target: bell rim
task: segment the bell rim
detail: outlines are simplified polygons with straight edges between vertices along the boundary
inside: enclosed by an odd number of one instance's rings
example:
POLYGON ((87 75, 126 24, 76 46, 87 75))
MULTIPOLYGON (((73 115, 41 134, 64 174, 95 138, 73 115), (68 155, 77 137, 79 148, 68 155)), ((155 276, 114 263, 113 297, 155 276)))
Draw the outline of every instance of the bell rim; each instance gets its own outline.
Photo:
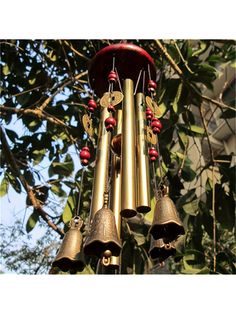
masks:
POLYGON ((123 209, 120 211, 120 215, 125 218, 131 218, 137 215, 137 211, 134 209, 123 209))
POLYGON ((140 213, 147 213, 151 211, 151 207, 146 205, 141 205, 137 207, 137 212, 140 213))
POLYGON ((101 257, 102 253, 106 251, 106 250, 110 250, 111 251, 113 256, 119 256, 122 247, 119 243, 112 241, 109 240, 105 241, 95 240, 93 240, 87 243, 85 242, 84 249, 83 247, 84 253, 85 255, 101 257), (98 248, 101 244, 103 247, 102 249, 98 249, 98 248))
POLYGON ((157 240, 163 238, 169 239, 170 243, 171 242, 179 236, 185 234, 185 230, 182 224, 175 222, 177 221, 169 220, 168 222, 157 224, 151 226, 149 232, 155 240, 157 240), (175 229, 175 233, 173 236, 173 230, 172 232, 164 230, 163 229, 159 230, 161 226, 162 227, 165 227, 169 229, 172 225, 172 228, 174 225, 175 229), (157 230, 158 228, 158 232, 157 230))
POLYGON ((164 261, 165 260, 169 257, 171 256, 174 256, 176 254, 176 248, 171 247, 171 249, 167 250, 163 246, 162 248, 153 248, 153 249, 149 250, 149 255, 150 255, 151 259, 155 260, 155 259, 159 258, 160 260, 164 261), (159 255, 159 254, 161 254, 161 253, 163 254, 164 253, 166 254, 163 256, 163 255, 159 255), (156 254, 159 253, 158 256, 156 254), (158 252, 155 254, 156 251, 158 252), (155 254, 155 256, 152 255, 155 254), (161 258, 162 257, 162 258, 161 258))
POLYGON ((52 266, 53 267, 57 267, 64 272, 67 272, 71 270, 71 269, 75 269, 80 272, 85 268, 85 262, 81 260, 73 259, 70 258, 66 256, 63 257, 57 260, 53 261, 52 266), (67 267, 66 268, 65 264, 70 263, 71 265, 67 267))

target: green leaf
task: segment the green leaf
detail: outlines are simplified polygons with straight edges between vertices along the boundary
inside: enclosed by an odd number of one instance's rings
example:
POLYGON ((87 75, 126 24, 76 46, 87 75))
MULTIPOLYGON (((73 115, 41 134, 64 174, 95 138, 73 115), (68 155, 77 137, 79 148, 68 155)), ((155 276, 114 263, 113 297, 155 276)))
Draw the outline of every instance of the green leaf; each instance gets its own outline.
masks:
POLYGON ((198 212, 199 206, 198 207, 199 201, 200 200, 196 199, 195 200, 191 202, 184 205, 183 206, 184 211, 188 214, 194 216, 196 216, 198 212))
POLYGON ((82 272, 79 272, 80 275, 91 275, 95 274, 93 270, 90 265, 86 265, 82 272))
POLYGON ((145 219, 149 221, 150 222, 154 221, 153 220, 155 209, 156 201, 155 197, 152 197, 151 200, 151 211, 150 211, 146 214, 145 215, 145 219))
POLYGON ((236 61, 232 62, 230 64, 231 67, 236 68, 236 61))
POLYGON ((183 84, 181 81, 178 87, 176 95, 172 105, 173 109, 173 110, 176 114, 178 111, 178 106, 179 100, 181 96, 183 88, 183 84))
POLYGON ((52 165, 52 169, 54 173, 54 174, 58 174, 64 176, 70 176, 74 169, 74 164, 72 159, 70 155, 68 154, 67 153, 65 160, 65 162, 53 162, 52 165))
POLYGON ((46 149, 42 148, 44 149, 38 150, 37 149, 32 152, 33 162, 33 164, 34 166, 39 164, 43 159, 46 153, 46 149))
POLYGON ((16 132, 12 130, 5 128, 6 133, 9 138, 12 142, 15 142, 16 140, 17 138, 18 140, 18 136, 16 132))
POLYGON ((204 134, 205 130, 201 127, 195 125, 191 125, 190 128, 190 130, 196 133, 200 134, 204 134))
POLYGON ((63 211, 62 218, 63 222, 66 223, 67 223, 72 219, 74 212, 76 204, 75 199, 73 195, 72 190, 69 195, 65 206, 63 211))
POLYGON ((9 182, 5 176, 4 176, 1 183, 0 188, 0 197, 2 197, 7 194, 9 186, 9 182))
POLYGON ((63 190, 60 182, 57 182, 53 183, 51 187, 51 191, 55 194, 60 197, 66 197, 66 192, 63 190))
POLYGON ((132 233, 137 244, 139 246, 143 245, 146 241, 146 237, 142 234, 137 232, 132 231, 132 233))
POLYGON ((184 159, 187 157, 185 155, 179 152, 175 152, 174 154, 176 154, 180 159, 184 159))
POLYGON ((183 205, 192 201, 193 201, 194 198, 196 198, 195 190, 196 192, 195 188, 190 190, 186 193, 186 194, 182 196, 177 200, 176 205, 177 209, 179 209, 183 207, 183 205))
POLYGON ((209 273, 209 269, 205 266, 205 258, 204 253, 201 252, 196 250, 188 250, 184 256, 183 259, 183 268, 181 271, 181 273, 190 274, 198 274, 209 273))
POLYGON ((181 148, 184 150, 185 150, 185 148, 188 143, 188 136, 182 131, 178 131, 178 136, 181 148))
POLYGON ((174 112, 177 113, 178 111, 178 103, 176 101, 172 103, 172 107, 174 112))
POLYGON ((202 53, 206 49, 207 45, 205 42, 201 41, 200 44, 200 48, 192 53, 192 57, 195 56, 196 56, 202 53))
POLYGON ((47 56, 51 61, 55 62, 57 59, 55 52, 52 50, 47 54, 47 56))
POLYGON ((178 253, 183 254, 184 254, 185 246, 186 239, 186 235, 183 235, 179 236, 175 242, 175 246, 178 253))
POLYGON ((6 173, 10 183, 13 188, 14 188, 17 193, 21 193, 21 185, 18 178, 17 178, 11 174, 10 173, 6 173))
POLYGON ((188 264, 187 269, 183 269, 181 272, 181 273, 186 274, 209 274, 210 270, 207 266, 205 266, 202 268, 198 268, 190 267, 188 264))
POLYGON ((10 72, 9 68, 7 64, 5 64, 2 69, 3 74, 6 76, 9 74, 10 74, 10 72))
POLYGON ((26 225, 26 229, 27 233, 31 232, 35 226, 38 221, 39 217, 39 215, 37 211, 33 211, 33 212, 30 216, 28 220, 26 225))
POLYGON ((28 81, 30 85, 34 85, 36 81, 36 78, 35 78, 28 80, 28 81))
POLYGON ((185 124, 178 123, 177 125, 179 130, 180 131, 184 132, 186 135, 198 137, 202 137, 202 136, 204 133, 204 129, 200 127, 195 125, 191 125, 189 126, 185 124))
POLYGON ((189 167, 184 166, 182 170, 181 176, 185 181, 189 182, 194 180, 196 176, 196 172, 194 171, 189 167))
POLYGON ((162 118, 160 117, 164 116, 165 112, 166 112, 167 108, 165 104, 166 103, 162 103, 158 106, 161 113, 158 115, 156 113, 156 117, 158 118, 162 118))

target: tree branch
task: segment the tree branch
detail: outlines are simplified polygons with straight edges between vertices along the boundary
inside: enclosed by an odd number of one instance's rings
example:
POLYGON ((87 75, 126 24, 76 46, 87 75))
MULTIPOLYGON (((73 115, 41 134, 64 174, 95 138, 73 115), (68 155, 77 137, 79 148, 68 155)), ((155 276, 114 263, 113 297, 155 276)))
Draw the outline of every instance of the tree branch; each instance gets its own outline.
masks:
MULTIPOLYGON (((155 40, 156 43, 160 52, 166 59, 177 74, 184 80, 183 72, 182 71, 172 58, 167 51, 167 49, 163 46, 159 40, 155 40)), ((195 93, 197 93, 202 99, 210 102, 221 108, 225 108, 230 109, 236 112, 236 109, 230 106, 229 106, 222 102, 217 101, 207 96, 203 95, 195 89, 194 88, 195 93)))
POLYGON ((71 43, 70 43, 65 40, 64 39, 64 43, 69 47, 70 47, 71 50, 76 54, 87 61, 90 61, 90 59, 78 51, 73 47, 71 43))
POLYGON ((61 236, 64 236, 64 231, 53 223, 53 222, 49 220, 49 216, 48 215, 43 209, 41 205, 35 196, 32 189, 28 184, 25 178, 21 173, 15 160, 13 153, 12 153, 7 141, 5 134, 0 124, 0 129, 1 139, 3 151, 9 164, 14 174, 18 177, 26 192, 31 202, 33 207, 39 214, 46 223, 61 236))
POLYGON ((207 129, 206 122, 204 117, 203 106, 202 108, 202 103, 201 103, 199 111, 200 113, 201 118, 204 128, 207 138, 209 148, 211 157, 211 162, 214 163, 214 155, 210 140, 210 137, 207 129))
POLYGON ((236 112, 236 108, 234 108, 230 106, 225 104, 225 103, 217 101, 207 96, 199 94, 203 100, 209 101, 210 102, 221 108, 231 109, 232 110, 236 112))
POLYGON ((194 72, 189 68, 187 60, 185 60, 175 40, 174 42, 174 46, 175 44, 176 50, 177 50, 180 57, 188 71, 192 74, 194 74, 194 72))
POLYGON ((76 76, 71 79, 70 79, 58 86, 57 90, 49 97, 45 100, 39 108, 42 112, 44 110, 47 105, 51 102, 54 97, 62 91, 65 87, 69 85, 73 82, 80 79, 82 77, 86 75, 87 75, 88 71, 83 71, 85 72, 80 73, 76 76))
POLYGON ((0 106, 0 112, 10 112, 21 115, 22 114, 34 116, 38 118, 39 119, 44 119, 51 123, 69 128, 64 122, 53 116, 43 111, 43 112, 39 109, 22 109, 0 106))
POLYGON ((157 40, 155 41, 158 47, 158 49, 163 56, 164 54, 164 56, 167 60, 171 66, 175 71, 181 78, 183 77, 183 73, 182 71, 175 62, 172 58, 167 51, 167 49, 163 46, 159 40, 157 40))

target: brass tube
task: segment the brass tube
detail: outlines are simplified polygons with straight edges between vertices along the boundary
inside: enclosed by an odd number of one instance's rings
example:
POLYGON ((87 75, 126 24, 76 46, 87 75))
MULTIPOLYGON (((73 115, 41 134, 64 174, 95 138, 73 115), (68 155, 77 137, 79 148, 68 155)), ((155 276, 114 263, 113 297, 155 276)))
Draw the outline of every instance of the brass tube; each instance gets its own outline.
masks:
POLYGON ((104 121, 109 115, 107 108, 102 108, 101 111, 98 139, 98 144, 96 154, 96 164, 94 177, 91 203, 90 214, 90 221, 91 223, 95 214, 98 210, 102 208, 104 200, 104 193, 106 184, 108 167, 107 166, 109 162, 109 154, 111 134, 106 130, 104 121))
POLYGON ((130 79, 125 79, 123 87, 124 93, 122 123, 122 133, 121 156, 121 215, 128 218, 136 215, 136 167, 135 144, 135 115, 134 98, 134 94, 133 81, 130 79))
MULTIPOLYGON (((121 209, 121 185, 120 164, 120 159, 117 155, 113 154, 112 159, 112 177, 111 198, 111 203, 110 208, 113 210, 114 214, 119 239, 120 238, 121 230, 121 217, 120 213, 121 209)), ((121 133, 122 131, 122 110, 118 110, 117 115, 117 124, 116 135, 121 133)), ((120 263, 120 257, 118 256, 112 256, 111 258, 111 262, 109 266, 115 269, 119 269, 120 263)))
POLYGON ((143 101, 145 96, 141 93, 136 93, 136 104, 137 126, 137 211, 141 213, 145 213, 151 211, 150 198, 150 185, 149 164, 147 144, 145 137, 146 130, 145 127, 145 107, 143 101))

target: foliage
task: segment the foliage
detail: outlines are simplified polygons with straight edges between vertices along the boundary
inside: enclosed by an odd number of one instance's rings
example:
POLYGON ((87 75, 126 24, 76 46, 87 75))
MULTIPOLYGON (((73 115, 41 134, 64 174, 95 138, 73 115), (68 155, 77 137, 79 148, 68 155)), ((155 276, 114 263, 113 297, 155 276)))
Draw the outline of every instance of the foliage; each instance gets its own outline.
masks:
MULTIPOLYGON (((37 199, 56 225, 62 226, 66 230, 68 222, 76 205, 76 200, 81 187, 81 172, 78 155, 80 148, 85 145, 87 139, 81 120, 91 93, 86 75, 89 61, 97 51, 109 44, 120 41, 118 40, 6 40, 1 42, 1 121, 18 167, 37 199), (17 118, 21 123, 23 132, 14 131, 13 123, 17 118), (48 178, 45 180, 39 169, 42 165, 48 169, 48 178), (50 203, 52 198, 58 201, 59 207, 55 210, 50 203)), ((213 273, 214 247, 213 225, 216 221, 216 273, 235 273, 236 262, 235 231, 235 169, 230 162, 232 156, 213 156, 217 160, 226 160, 229 162, 215 164, 219 178, 213 183, 210 174, 212 170, 213 160, 207 160, 205 166, 194 168, 188 154, 188 144, 190 140, 201 141, 208 136, 202 122, 197 121, 195 112, 201 109, 203 90, 213 88, 213 83, 224 67, 235 61, 235 41, 191 40, 162 41, 171 57, 182 72, 182 77, 176 74, 168 61, 163 55, 154 40, 132 40, 151 54, 159 71, 156 99, 162 113, 161 118, 163 129, 160 138, 160 148, 163 170, 170 186, 170 196, 175 202, 186 229, 187 233, 177 241, 177 255, 168 262, 170 273, 213 273), (202 189, 201 198, 196 192, 197 185, 203 173, 207 173, 208 179, 202 189), (212 210, 212 199, 213 189, 215 194, 215 218, 212 210), (186 183, 196 183, 190 190, 186 189, 186 183)), ((123 221, 123 230, 122 273, 150 273, 150 267, 155 266, 148 257, 149 241, 148 230, 153 214, 153 207, 150 214, 137 216, 135 221, 123 221)), ((46 244, 43 237, 34 249, 34 255, 27 245, 27 241, 21 243, 21 248, 13 250, 5 241, 2 245, 3 256, 6 260, 7 269, 20 273, 35 273, 42 257, 39 250, 46 244), (17 265, 24 260, 24 268, 17 265)), ((5 151, 3 149, 1 160, 1 174, 0 197, 7 195, 10 186, 24 198, 23 185, 12 169, 5 151)), ((97 135, 94 142, 90 141, 92 161, 85 173, 80 214, 87 223, 90 203, 97 135)), ((26 205, 32 208, 32 213, 24 228, 28 233, 32 232, 40 219, 40 214, 33 210, 31 200, 26 195, 26 205)), ((17 224, 11 231, 1 226, 2 233, 14 235, 13 243, 18 239, 17 234, 21 233, 21 226, 17 224)), ((233 117, 230 103, 227 110, 221 108, 223 118, 227 121, 233 117)), ((89 274, 96 270, 96 261, 88 260, 89 274)), ((40 268, 39 272, 48 271, 49 258, 44 256, 45 268, 40 268)), ((97 129, 99 117, 99 110, 95 110, 94 125, 97 129)), ((49 228, 46 233, 54 233, 49 228)), ((157 171, 158 179, 161 174, 157 171)))

